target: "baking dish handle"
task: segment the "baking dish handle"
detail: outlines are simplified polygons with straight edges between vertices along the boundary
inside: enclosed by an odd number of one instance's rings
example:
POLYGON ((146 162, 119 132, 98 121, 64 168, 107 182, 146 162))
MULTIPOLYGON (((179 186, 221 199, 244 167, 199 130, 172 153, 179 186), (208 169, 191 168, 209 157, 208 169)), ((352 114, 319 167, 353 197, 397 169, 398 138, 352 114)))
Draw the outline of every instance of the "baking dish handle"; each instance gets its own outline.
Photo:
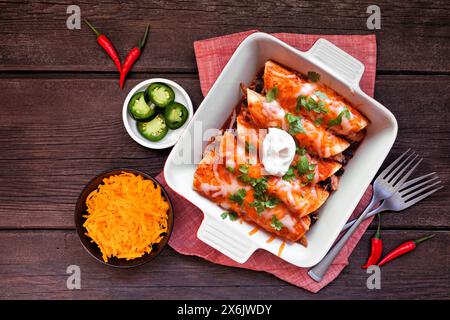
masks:
POLYGON ((364 71, 364 64, 330 42, 322 38, 315 43, 307 53, 316 63, 329 69, 335 73, 338 73, 339 77, 351 86, 358 86, 364 71))
POLYGON ((206 215, 197 233, 197 237, 202 241, 239 263, 243 263, 246 262, 256 249, 256 247, 249 238, 238 233, 234 230, 224 221, 219 221, 206 215))

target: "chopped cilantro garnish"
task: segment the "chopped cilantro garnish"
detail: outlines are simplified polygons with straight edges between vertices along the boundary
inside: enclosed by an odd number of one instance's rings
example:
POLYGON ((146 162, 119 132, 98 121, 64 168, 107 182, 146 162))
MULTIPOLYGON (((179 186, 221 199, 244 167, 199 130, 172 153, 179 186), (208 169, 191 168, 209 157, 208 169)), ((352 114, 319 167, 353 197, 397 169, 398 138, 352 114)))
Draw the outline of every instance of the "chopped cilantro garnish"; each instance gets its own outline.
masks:
POLYGON ((318 90, 313 93, 319 98, 322 99, 328 99, 328 96, 323 92, 318 90))
POLYGON ((300 147, 296 146, 296 153, 300 155, 305 155, 306 153, 306 149, 304 147, 300 147))
POLYGON ((313 111, 317 113, 321 113, 328 114, 328 110, 325 106, 325 103, 321 100, 320 100, 315 107, 314 109, 313 107, 313 111))
POLYGON ((239 172, 243 173, 244 174, 248 174, 249 168, 249 166, 247 165, 240 165, 238 168, 239 172))
POLYGON ((246 190, 244 189, 240 189, 234 194, 230 194, 229 197, 230 200, 239 204, 240 205, 242 205, 245 197, 246 195, 246 190))
POLYGON ((278 219, 274 214, 272 217, 270 226, 276 230, 276 231, 280 231, 284 226, 278 219))
POLYGON ((328 126, 331 126, 340 125, 342 121, 343 113, 344 112, 340 112, 337 118, 333 119, 330 119, 328 122, 328 126))
MULTIPOLYGON (((315 175, 315 171, 311 171, 313 172, 308 173, 306 176, 307 181, 303 183, 303 185, 307 185, 309 183, 314 179, 315 175)), ((315 168, 315 165, 314 166, 315 168)))
POLYGON ((350 120, 351 116, 350 112, 347 107, 344 107, 343 109, 335 119, 330 119, 328 122, 328 126, 332 126, 339 125, 342 123, 342 118, 345 114, 345 116, 348 120, 349 118, 350 120))
POLYGON ((345 116, 349 121, 351 119, 351 115, 350 112, 347 107, 346 108, 345 106, 343 111, 345 116))
POLYGON ((322 118, 318 118, 314 120, 314 124, 317 126, 320 126, 323 122, 324 119, 322 118))
POLYGON ((241 174, 237 177, 240 181, 245 183, 247 184, 251 184, 254 179, 252 178, 248 175, 249 169, 249 165, 240 165, 238 169, 241 174))
POLYGON ((304 155, 300 157, 298 162, 297 163, 297 170, 299 175, 302 176, 309 172, 310 170, 310 166, 308 158, 306 155, 304 155))
POLYGON ((238 219, 238 215, 234 212, 230 212, 229 211, 228 216, 231 221, 234 221, 238 219))
POLYGON ((255 146, 251 143, 250 143, 247 141, 245 141, 245 150, 246 152, 250 152, 254 150, 255 150, 255 146))
MULTIPOLYGON (((239 180, 251 186, 253 190, 254 201, 249 205, 255 208, 258 214, 259 214, 265 210, 265 208, 273 208, 279 203, 278 199, 271 197, 267 194, 267 177, 253 178, 248 175, 249 169, 248 165, 242 165, 238 167, 241 174, 237 176, 239 180)), ((246 189, 241 189, 235 194, 230 196, 230 200, 238 203, 242 205, 244 199, 246 194, 245 190, 246 189), (238 193, 242 190, 245 192, 240 194, 238 193)))
POLYGON ((253 178, 248 175, 248 166, 244 165, 239 166, 239 171, 242 173, 237 177, 240 181, 245 183, 251 185, 255 192, 255 198, 265 193, 267 189, 267 178, 265 177, 257 178, 253 178))
POLYGON ((309 81, 310 80, 312 82, 316 82, 320 80, 320 75, 317 73, 313 71, 309 71, 307 75, 309 81))
POLYGON ((231 211, 226 211, 222 213, 221 216, 222 219, 226 219, 227 217, 232 221, 234 221, 238 219, 238 215, 235 212, 231 211))
POLYGON ((290 181, 295 178, 294 167, 289 167, 288 171, 286 173, 282 178, 283 180, 290 181))
POLYGON ((276 207, 280 202, 278 199, 274 198, 269 198, 269 200, 265 201, 255 199, 250 205, 256 209, 258 215, 262 215, 260 214, 267 208, 272 209, 276 207))
POLYGON ((274 198, 271 198, 264 203, 267 208, 271 208, 272 209, 276 207, 280 202, 278 199, 274 198))
POLYGON ((278 90, 277 86, 275 86, 267 92, 266 96, 266 100, 267 102, 271 102, 276 99, 276 98, 278 94, 278 90))
POLYGON ((255 200, 249 205, 256 209, 258 215, 260 215, 266 208, 270 208, 270 209, 274 208, 279 204, 279 200, 275 198, 269 198, 267 201, 259 200, 255 198, 255 200))
POLYGON ((258 215, 260 215, 265 209, 263 202, 255 200, 251 203, 250 202, 250 206, 254 207, 258 215))
POLYGON ((234 173, 234 168, 230 166, 227 166, 226 168, 229 172, 234 173))
POLYGON ((298 116, 295 116, 289 113, 287 113, 285 117, 289 124, 289 130, 288 132, 293 135, 294 135, 298 133, 306 133, 305 129, 303 127, 302 122, 302 118, 298 116))
POLYGON ((266 177, 262 177, 262 178, 253 179, 253 180, 251 183, 252 186, 255 192, 254 195, 255 198, 263 200, 267 200, 267 196, 266 192, 268 187, 267 185, 267 181, 266 177))
POLYGON ((307 155, 302 155, 304 156, 301 156, 297 164, 297 170, 299 175, 301 176, 305 176, 307 181, 302 184, 305 185, 312 181, 314 179, 315 173, 316 164, 310 164, 307 155))
POLYGON ((312 98, 313 97, 308 97, 300 95, 297 99, 296 110, 297 111, 301 111, 299 110, 303 107, 305 110, 309 111, 313 111, 317 113, 322 113, 327 114, 329 110, 325 107, 325 103, 321 100, 317 101, 312 98))
POLYGON ((302 106, 306 108, 307 108, 307 96, 301 95, 300 94, 297 98, 296 107, 296 111, 299 112, 302 106))

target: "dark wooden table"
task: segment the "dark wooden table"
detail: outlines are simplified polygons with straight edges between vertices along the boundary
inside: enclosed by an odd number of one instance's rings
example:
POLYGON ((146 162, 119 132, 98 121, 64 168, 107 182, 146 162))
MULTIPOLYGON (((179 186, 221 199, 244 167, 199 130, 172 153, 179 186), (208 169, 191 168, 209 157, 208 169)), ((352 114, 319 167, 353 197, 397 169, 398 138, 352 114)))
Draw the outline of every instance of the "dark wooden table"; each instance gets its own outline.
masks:
POLYGON ((117 270, 101 265, 84 252, 74 230, 73 213, 77 196, 84 185, 99 172, 115 167, 133 167, 155 175, 159 173, 170 150, 148 150, 133 142, 124 129, 121 118, 122 103, 129 89, 141 80, 160 76, 172 79, 184 86, 197 107, 202 100, 193 49, 193 41, 250 29, 272 32, 324 34, 376 34, 378 51, 376 98, 394 113, 399 123, 398 139, 388 160, 392 160, 408 147, 414 148, 426 157, 421 170, 438 172, 443 183, 449 185, 450 174, 450 3, 446 1, 310 1, 105 1, 79 2, 82 17, 90 18, 98 28, 108 34, 122 56, 138 42, 147 22, 152 26, 149 43, 123 91, 118 89, 118 78, 113 65, 97 45, 94 37, 84 25, 81 30, 67 30, 66 25, 66 9, 73 1, 0 2, 0 297, 25 299, 84 298, 209 299, 213 298, 254 299, 343 299, 450 298, 449 270, 450 222, 450 187, 403 213, 383 215, 383 235, 387 251, 405 240, 433 233, 436 238, 420 247, 417 251, 383 268, 381 290, 368 290, 366 286, 367 275, 360 267, 367 256, 372 231, 368 231, 350 258, 350 263, 337 280, 315 295, 281 281, 267 274, 215 265, 194 257, 180 255, 168 247, 155 262, 133 270, 117 270), (366 28, 367 6, 377 4, 381 9, 381 30, 371 31, 366 28), (68 290, 66 268, 73 264, 81 266, 81 290, 68 290))

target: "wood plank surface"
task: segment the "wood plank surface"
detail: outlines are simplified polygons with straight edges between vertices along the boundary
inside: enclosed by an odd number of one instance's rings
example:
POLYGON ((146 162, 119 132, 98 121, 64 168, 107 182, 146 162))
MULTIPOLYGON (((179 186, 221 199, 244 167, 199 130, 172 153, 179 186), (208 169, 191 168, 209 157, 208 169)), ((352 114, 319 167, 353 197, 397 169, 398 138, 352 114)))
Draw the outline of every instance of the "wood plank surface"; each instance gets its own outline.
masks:
MULTIPOLYGON (((0 213, 0 228, 72 228, 74 206, 80 191, 89 180, 100 172, 118 167, 130 167, 140 169, 153 175, 158 174, 162 169, 169 150, 149 150, 138 145, 127 135, 122 122, 122 106, 127 90, 117 90, 117 80, 108 78, 94 79, 87 76, 69 79, 21 78, 0 80, 0 99, 6 107, 0 109, 0 213)), ((399 136, 389 160, 393 159, 408 148, 413 148, 426 157, 418 172, 438 172, 444 184, 448 184, 450 177, 450 148, 449 133, 450 113, 441 111, 443 105, 448 105, 450 97, 450 76, 379 76, 377 83, 376 98, 392 110, 399 122, 399 136), (428 91, 432 87, 438 94, 429 96, 428 91)), ((435 196, 410 209, 404 214, 386 214, 383 223, 386 228, 448 228, 450 224, 450 213, 444 209, 450 207, 450 191, 447 187, 435 196)), ((197 108, 202 99, 197 77, 177 75, 170 77, 185 87, 197 108)), ((142 79, 133 79, 126 85, 128 89, 142 79)))
MULTIPOLYGON (((414 299, 446 299, 450 290, 449 265, 450 232, 437 231, 435 239, 423 244, 414 252, 381 268, 381 290, 368 290, 366 284, 368 274, 359 266, 365 262, 368 253, 370 234, 365 235, 350 258, 350 263, 344 270, 341 276, 318 294, 313 294, 288 284, 266 273, 220 266, 209 263, 199 258, 179 255, 167 247, 158 258, 143 266, 128 270, 115 269, 101 264, 89 256, 82 247, 74 231, 24 231, 18 232, 2 231, 0 235, 0 298, 31 299, 91 299, 95 298, 114 299, 193 299, 258 299, 394 299, 399 297, 414 299), (70 265, 78 265, 81 270, 81 290, 68 290, 66 286, 67 275, 66 268, 70 265), (432 256, 433 263, 429 263, 432 256)), ((382 231, 387 251, 408 239, 425 235, 424 231, 382 231)))
MULTIPOLYGON (((78 2, 83 18, 89 18, 99 29, 110 37, 123 58, 132 47, 137 45, 148 21, 152 27, 147 48, 133 71, 170 72, 196 72, 196 67, 192 41, 253 29, 271 33, 280 32, 318 34, 376 34, 378 49, 378 71, 441 72, 450 73, 450 45, 448 31, 450 24, 450 2, 444 0, 436 1, 362 1, 222 1, 166 1, 97 1, 93 3, 78 2), (377 4, 381 10, 381 30, 367 30, 366 21, 368 17, 367 6, 377 4)), ((67 8, 73 1, 65 0, 56 2, 40 1, 26 1, 20 2, 0 1, 0 70, 89 71, 115 71, 115 67, 96 44, 95 37, 84 24, 81 30, 70 30, 66 29, 67 8)))

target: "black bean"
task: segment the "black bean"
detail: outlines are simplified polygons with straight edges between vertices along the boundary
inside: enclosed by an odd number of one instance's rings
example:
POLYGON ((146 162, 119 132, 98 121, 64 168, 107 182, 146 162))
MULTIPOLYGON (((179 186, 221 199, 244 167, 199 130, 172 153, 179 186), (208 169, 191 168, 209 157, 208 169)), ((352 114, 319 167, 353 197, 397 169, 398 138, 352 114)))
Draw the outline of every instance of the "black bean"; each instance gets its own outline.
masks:
POLYGON ((345 171, 346 170, 342 167, 334 174, 337 176, 341 176, 345 171))
POLYGON ((255 80, 255 91, 259 93, 263 93, 262 92, 264 88, 264 82, 262 78, 259 78, 255 80))

